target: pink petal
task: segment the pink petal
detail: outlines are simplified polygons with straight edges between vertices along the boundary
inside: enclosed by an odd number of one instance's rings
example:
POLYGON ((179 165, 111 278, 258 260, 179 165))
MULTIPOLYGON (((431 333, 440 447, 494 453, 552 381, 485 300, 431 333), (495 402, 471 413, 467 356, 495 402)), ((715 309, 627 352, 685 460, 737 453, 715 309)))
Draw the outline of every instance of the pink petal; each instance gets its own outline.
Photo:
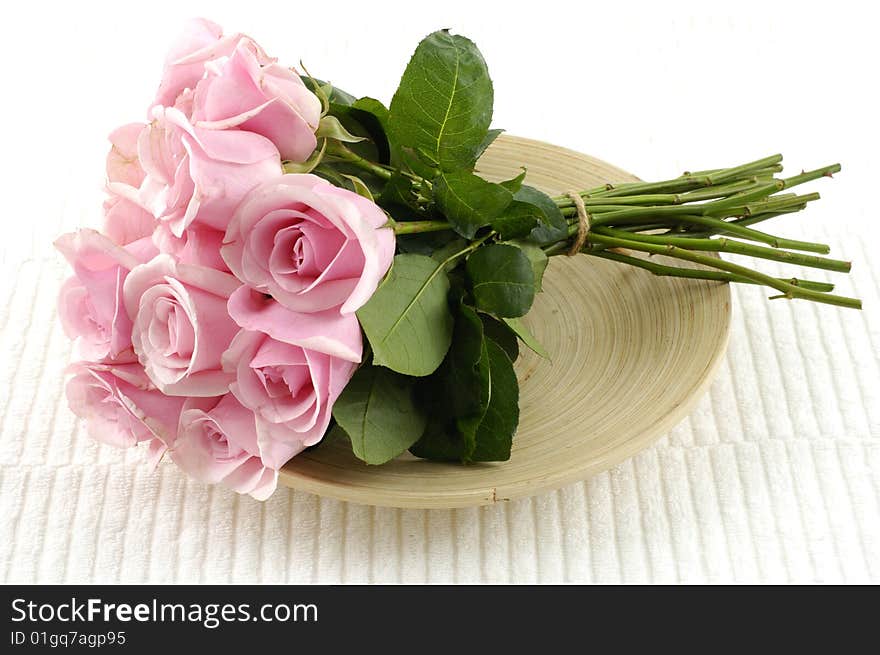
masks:
POLYGON ((119 127, 108 136, 111 143, 111 149, 107 156, 106 163, 107 178, 111 182, 120 182, 137 188, 144 179, 145 173, 138 160, 137 144, 140 133, 145 129, 146 125, 142 123, 132 123, 119 127))
POLYGON ((112 240, 121 246, 151 235, 155 228, 156 222, 152 214, 139 204, 121 195, 113 195, 104 202, 104 232, 112 240))
POLYGON ((317 142, 315 135, 322 107, 319 99, 308 90, 295 72, 277 65, 262 67, 249 43, 242 40, 229 58, 208 64, 208 76, 198 85, 194 103, 193 115, 197 126, 218 130, 234 127, 265 136, 275 144, 284 159, 301 162, 306 160, 315 149, 317 142))
POLYGON ((280 425, 258 420, 257 425, 258 440, 261 458, 267 467, 278 470, 288 461, 307 447, 299 438, 300 434, 291 432, 280 425))
POLYGON ((355 315, 342 315, 332 310, 309 314, 297 313, 245 286, 241 286, 231 295, 227 306, 231 317, 244 329, 262 332, 280 341, 335 356, 353 362, 360 362, 363 345, 359 324, 355 315))

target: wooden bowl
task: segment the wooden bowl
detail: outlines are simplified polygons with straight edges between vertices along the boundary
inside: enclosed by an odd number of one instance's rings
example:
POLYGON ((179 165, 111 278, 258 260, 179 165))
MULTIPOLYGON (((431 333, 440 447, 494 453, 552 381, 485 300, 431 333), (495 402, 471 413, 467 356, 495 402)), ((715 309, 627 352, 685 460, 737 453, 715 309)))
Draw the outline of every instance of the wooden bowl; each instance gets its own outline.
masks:
MULTIPOLYGON (((419 508, 451 508, 489 504, 551 490, 607 469, 647 447, 681 420, 707 388, 726 348, 730 319, 730 291, 725 283, 657 277, 643 270, 590 256, 554 256, 544 278, 544 288, 525 321, 552 358, 548 362, 523 347, 516 368, 521 386, 519 427, 509 462, 465 465, 430 462, 406 455, 382 466, 368 466, 354 457, 347 441, 328 442, 291 460, 279 473, 282 485, 361 504, 419 508)), ((479 174, 496 181, 514 176, 524 164, 528 169, 526 182, 552 194, 613 182, 636 180, 635 176, 586 155, 524 138, 501 136, 478 163, 479 174)))

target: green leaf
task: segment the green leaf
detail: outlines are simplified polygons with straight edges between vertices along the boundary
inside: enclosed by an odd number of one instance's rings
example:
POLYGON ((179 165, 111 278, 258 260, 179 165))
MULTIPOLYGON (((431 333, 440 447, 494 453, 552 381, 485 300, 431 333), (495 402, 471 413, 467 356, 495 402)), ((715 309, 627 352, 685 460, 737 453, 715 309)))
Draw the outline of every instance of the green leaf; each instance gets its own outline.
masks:
POLYGON ((427 162, 424 156, 418 154, 414 150, 400 146, 397 142, 392 142, 392 152, 397 158, 396 165, 403 170, 413 173, 427 180, 431 180, 438 175, 440 171, 435 163, 427 162))
POLYGON ((539 222, 544 220, 542 211, 529 203, 513 200, 501 215, 491 221, 491 228, 498 233, 501 239, 506 240, 527 237, 539 222))
POLYGON ((364 190, 360 187, 361 183, 371 195, 374 200, 379 197, 385 186, 385 181, 374 174, 346 162, 324 159, 311 173, 324 178, 337 186, 348 189, 357 193, 364 190), (360 182, 355 182, 353 178, 357 178, 360 182))
POLYGON ((436 261, 443 261, 436 257, 437 252, 443 250, 450 241, 458 240, 460 238, 448 231, 432 232, 401 235, 397 235, 397 245, 399 253, 411 253, 429 256, 436 261))
POLYGON ((509 325, 487 314, 480 314, 485 338, 490 339, 500 346, 512 361, 516 361, 519 354, 519 349, 517 335, 509 325))
POLYGON ((345 177, 337 170, 335 166, 329 165, 325 163, 321 163, 312 170, 312 173, 319 176, 337 186, 344 188, 347 186, 345 177))
POLYGON ((434 193, 437 204, 456 232, 468 239, 472 239, 479 228, 490 224, 492 220, 504 211, 513 199, 513 194, 501 185, 488 182, 478 176, 466 171, 441 174, 434 182, 434 193))
POLYGON ((332 443, 338 440, 350 441, 350 437, 340 425, 334 420, 331 426, 321 441, 315 446, 326 445, 332 443))
POLYGON ((429 422, 421 438, 409 449, 412 454, 420 458, 437 461, 464 461, 464 443, 461 434, 439 421, 435 420, 429 422))
MULTIPOLYGON (((428 459, 448 461, 501 461, 509 459, 512 440, 518 421, 518 385, 511 361, 502 348, 491 339, 483 338, 480 343, 480 357, 475 366, 462 370, 467 374, 458 380, 466 383, 470 392, 472 405, 464 408, 467 413, 455 417, 456 406, 440 404, 450 396, 442 396, 436 401, 437 390, 433 389, 435 409, 423 436, 410 450, 416 456, 428 459), (448 420, 450 413, 454 420, 448 420)), ((440 391, 455 383, 457 378, 447 378, 440 391)), ((445 362, 439 375, 448 375, 448 369, 445 362)))
POLYGON ((543 276, 549 261, 549 259, 544 251, 538 246, 527 241, 518 240, 509 242, 510 244, 520 248, 529 260, 533 270, 535 283, 535 289, 536 293, 542 291, 542 284, 543 276))
POLYGON ((519 392, 517 379, 511 361, 501 347, 491 340, 485 340, 488 359, 490 396, 487 407, 475 434, 476 446, 469 459, 476 462, 505 461, 510 458, 512 440, 517 428, 519 416, 519 392))
POLYGON ((444 359, 452 338, 453 320, 448 307, 449 280, 441 265, 427 256, 414 254, 402 254, 396 256, 391 270, 372 297, 356 314, 374 352, 374 363, 410 376, 425 376, 431 374, 444 359))
MULTIPOLYGON (((467 247, 467 241, 460 238, 454 238, 454 239, 436 249, 430 256, 437 262, 445 262, 451 257, 459 253, 467 247)), ((456 259, 446 264, 447 270, 455 266, 458 262, 456 259)))
POLYGON ((348 143, 356 143, 364 140, 364 137, 355 136, 343 127, 338 118, 332 115, 326 115, 321 119, 315 134, 316 138, 327 138, 348 143))
POLYGON ((544 358, 550 360, 549 355, 540 343, 530 332, 521 318, 504 318, 503 321, 514 331, 521 341, 535 353, 544 358))
POLYGON ((475 310, 467 305, 460 305, 453 334, 453 344, 444 362, 443 374, 445 387, 444 401, 449 403, 448 410, 458 417, 481 412, 478 393, 480 385, 477 366, 481 358, 484 338, 483 324, 475 310))
POLYGON ((498 183, 506 188, 511 192, 515 194, 522 186, 522 184, 527 172, 525 167, 522 167, 521 172, 515 177, 505 181, 498 183))
POLYGON ((566 239, 568 227, 567 222, 561 211, 548 195, 528 185, 523 185, 514 195, 515 200, 530 204, 539 209, 543 217, 542 223, 533 229, 530 235, 531 240, 542 245, 566 239))
POLYGON ((388 204, 397 205, 401 207, 414 209, 418 209, 418 199, 415 192, 412 179, 398 170, 395 170, 390 178, 387 182, 380 196, 380 202, 383 206, 388 204))
POLYGON ((492 380, 487 348, 490 341, 484 337, 480 342, 480 356, 473 369, 474 375, 473 379, 475 386, 473 393, 473 411, 457 417, 455 424, 456 429, 463 439, 463 452, 461 458, 464 462, 472 461, 472 456, 478 444, 478 431, 490 401, 492 380))
POLYGON ((488 403, 488 367, 482 321, 473 308, 463 304, 459 300, 455 312, 455 325, 451 347, 439 369, 420 386, 420 403, 431 416, 428 428, 419 443, 411 451, 418 456, 431 459, 455 460, 466 461, 476 446, 476 432, 488 403))
POLYGON ((366 184, 358 177, 354 175, 342 174, 342 177, 350 181, 355 192, 365 198, 373 202, 374 200, 372 193, 366 184))
POLYGON ((304 162, 295 162, 287 161, 283 162, 283 169, 285 173, 289 173, 304 174, 312 172, 315 168, 321 164, 327 147, 327 140, 323 139, 320 148, 315 150, 309 158, 304 162))
POLYGON ((365 96, 356 100, 352 103, 351 108, 356 111, 358 115, 368 114, 375 118, 380 125, 382 126, 383 130, 387 130, 389 114, 389 109, 380 101, 369 96, 365 96))
POLYGON ((385 164, 391 163, 392 159, 388 137, 388 126, 389 110, 378 100, 368 97, 363 97, 348 105, 343 105, 331 103, 330 113, 339 118, 345 127, 353 133, 367 136, 375 146, 377 162, 385 164))
POLYGON ((486 64, 474 43, 462 36, 449 34, 446 30, 432 33, 420 43, 406 68, 390 106, 390 130, 393 143, 417 151, 434 165, 444 171, 472 168, 487 135, 493 108, 493 88, 486 64))
POLYGON ((354 454, 368 464, 383 464, 404 452, 420 438, 426 426, 426 417, 413 401, 413 379, 393 372, 382 367, 368 365, 360 367, 333 406, 333 415, 337 422, 350 437, 354 454))
POLYGON ((530 261, 520 249, 514 246, 501 244, 494 244, 478 248, 467 260, 466 269, 472 284, 472 291, 478 308, 482 310, 500 317, 518 317, 527 313, 533 302, 535 293, 534 273, 530 261))
POLYGON ((476 155, 478 159, 497 138, 501 134, 505 131, 502 129, 489 129, 485 137, 479 147, 478 147, 476 155))
POLYGON ((329 102, 344 106, 352 104, 355 100, 354 96, 322 80, 313 78, 308 75, 300 75, 301 79, 309 90, 315 93, 323 92, 329 86, 331 90, 328 97, 329 102))

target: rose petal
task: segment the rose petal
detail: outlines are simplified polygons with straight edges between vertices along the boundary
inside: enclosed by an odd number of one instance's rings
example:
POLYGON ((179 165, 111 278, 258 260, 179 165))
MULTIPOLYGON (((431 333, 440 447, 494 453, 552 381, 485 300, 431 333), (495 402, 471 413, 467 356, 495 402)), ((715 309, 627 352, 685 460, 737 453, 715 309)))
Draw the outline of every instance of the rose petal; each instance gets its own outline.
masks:
POLYGON ((227 306, 230 315, 237 324, 247 330, 262 332, 280 341, 335 356, 351 362, 361 362, 363 345, 359 324, 355 315, 342 315, 332 310, 310 314, 297 313, 286 308, 279 303, 245 286, 241 286, 230 296, 227 306))
POLYGON ((315 135, 322 108, 320 100, 308 89, 296 73, 283 67, 272 64, 262 67, 251 42, 242 39, 229 57, 208 63, 206 77, 198 84, 194 98, 193 115, 196 126, 217 130, 238 129, 262 135, 274 143, 284 159, 299 162, 305 161, 315 149, 317 142, 315 135))
POLYGON ((255 418, 252 412, 240 404, 232 395, 228 394, 219 399, 188 400, 180 419, 180 436, 171 454, 173 460, 185 471, 197 479, 212 483, 221 483, 240 493, 249 493, 258 499, 265 499, 273 492, 277 483, 277 472, 269 469, 258 455, 258 441, 255 418))
POLYGON ((158 440, 167 445, 175 440, 178 421, 183 405, 183 399, 167 398, 157 391, 145 390, 114 374, 114 369, 81 361, 68 368, 73 375, 67 383, 66 390, 71 410, 78 416, 86 420, 90 435, 97 440, 119 447, 128 447, 145 440, 158 440))
POLYGON ((127 276, 123 290, 126 310, 134 317, 131 335, 132 344, 151 381, 167 395, 206 397, 225 394, 234 376, 222 370, 221 357, 239 328, 230 317, 226 308, 227 296, 239 283, 233 276, 208 268, 180 263, 162 253, 146 264, 137 267, 127 276))
POLYGON ((228 225, 221 255, 235 275, 253 288, 269 294, 289 309, 302 313, 315 313, 337 308, 341 314, 352 314, 370 299, 390 266, 395 247, 393 229, 381 227, 388 223, 385 213, 372 202, 353 193, 336 187, 313 175, 284 175, 276 180, 253 189, 239 206, 228 225))
POLYGON ((111 182, 120 182, 137 188, 144 179, 145 173, 139 162, 137 151, 137 144, 140 133, 147 126, 143 123, 132 123, 119 127, 108 136, 111 143, 111 149, 107 156, 106 163, 107 178, 111 182))

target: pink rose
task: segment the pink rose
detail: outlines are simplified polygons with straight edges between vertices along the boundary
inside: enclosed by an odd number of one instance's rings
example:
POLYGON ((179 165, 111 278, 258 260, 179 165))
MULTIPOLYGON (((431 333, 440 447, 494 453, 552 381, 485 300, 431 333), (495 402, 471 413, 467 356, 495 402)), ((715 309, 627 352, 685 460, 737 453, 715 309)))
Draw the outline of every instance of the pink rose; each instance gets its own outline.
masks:
POLYGON ((146 129, 147 125, 139 122, 120 126, 110 134, 111 148, 106 158, 107 190, 110 197, 104 202, 104 233, 119 245, 124 245, 151 235, 155 227, 156 222, 151 212, 144 206, 138 190, 146 175, 140 163, 137 150, 140 134, 146 129))
POLYGON ((106 159, 106 171, 109 182, 123 183, 138 188, 146 175, 140 164, 137 151, 138 138, 146 126, 142 123, 130 123, 122 126, 113 131, 109 136, 111 147, 106 159))
POLYGON ((230 314, 237 324, 246 330, 262 332, 279 341, 303 347, 356 363, 361 361, 363 345, 360 327, 355 314, 342 315, 335 309, 311 313, 299 313, 286 308, 269 296, 243 285, 230 296, 227 307, 230 314))
POLYGON ((352 314, 369 300, 391 264, 395 246, 393 230, 385 227, 388 218, 377 205, 354 193, 337 187, 313 175, 288 174, 255 188, 241 204, 229 224, 221 254, 234 274, 256 290, 269 294, 290 309, 300 312, 319 312, 336 307, 343 314, 352 314))
POLYGON ((226 229, 230 217, 244 196, 257 185, 280 175, 282 171, 279 152, 268 139, 257 134, 238 130, 210 130, 193 126, 181 111, 172 107, 154 107, 153 122, 141 133, 138 144, 138 156, 147 175, 140 189, 144 204, 149 207, 156 218, 169 223, 172 233, 178 237, 195 221, 221 231, 226 229))
POLYGON ((214 129, 226 129, 234 127, 263 135, 275 144, 283 159, 302 162, 309 158, 316 146, 315 132, 321 117, 322 105, 318 97, 307 88, 296 72, 274 63, 261 66, 259 52, 253 41, 241 40, 229 57, 210 62, 207 66, 207 76, 196 85, 193 108, 193 121, 196 126, 214 129))
POLYGON ((225 394, 232 376, 222 370, 221 357, 239 328, 230 317, 226 307, 228 297, 241 283, 232 276, 210 268, 180 263, 169 255, 160 254, 147 263, 134 268, 125 280, 124 291, 125 308, 133 323, 131 339, 135 352, 151 381, 167 395, 209 397, 225 394))
POLYGON ((169 224, 160 222, 152 235, 153 241, 161 253, 171 254, 182 263, 203 266, 226 272, 230 270, 220 255, 220 250, 224 237, 224 232, 196 223, 187 228, 181 237, 177 237, 172 233, 169 224))
POLYGON ((247 493, 259 500, 266 500, 277 486, 277 470, 264 464, 260 456, 254 413, 238 403, 231 393, 219 398, 193 398, 187 399, 180 417, 180 427, 177 440, 171 452, 172 459, 180 468, 195 479, 212 484, 220 483, 240 493, 247 493))
MULTIPOLYGON (((298 450, 319 442, 327 429, 335 401, 352 376, 357 366, 353 361, 303 347, 302 343, 311 341, 303 332, 296 333, 299 318, 310 319, 309 315, 297 316, 271 300, 266 303, 272 310, 261 314, 253 308, 261 303, 256 293, 244 287, 230 298, 230 313, 249 328, 239 332, 223 357, 224 368, 236 376, 229 388, 240 403, 254 412, 257 418, 257 432, 263 461, 278 468, 291 457, 290 449, 298 450), (282 320, 286 311, 289 321, 282 320), (265 326, 265 331, 254 331, 265 326)), ((330 330, 323 335, 317 320, 311 328, 314 332, 313 339, 323 344, 332 339, 330 330)))
POLYGON ((91 360, 118 359, 131 359, 131 335, 131 322, 123 307, 123 284, 130 271, 152 257, 157 252, 149 239, 142 239, 122 247, 103 235, 88 228, 63 235, 54 242, 74 269, 74 275, 63 284, 59 298, 59 316, 64 330, 68 337, 74 340, 76 349, 81 357, 91 360))
MULTIPOLYGON (((166 58, 163 75, 154 104, 169 106, 175 105, 178 98, 186 89, 193 89, 205 73, 205 64, 214 59, 231 54, 239 41, 245 38, 241 33, 223 37, 222 28, 218 25, 205 19, 196 19, 188 22, 185 29, 172 46, 166 58)), ((261 63, 267 63, 272 60, 257 48, 258 57, 261 63)))
POLYGON ((103 232, 118 245, 125 245, 152 235, 156 227, 157 223, 151 212, 143 206, 137 189, 127 184, 120 182, 112 182, 107 185, 108 198, 104 203, 104 221, 103 232))
POLYGON ((74 414, 85 420, 89 434, 96 440, 116 447, 125 448, 147 441, 150 447, 150 459, 156 462, 168 445, 174 441, 184 399, 165 396, 152 388, 141 367, 138 363, 120 365, 80 362, 72 365, 68 370, 73 374, 66 384, 66 393, 70 407, 74 414))

